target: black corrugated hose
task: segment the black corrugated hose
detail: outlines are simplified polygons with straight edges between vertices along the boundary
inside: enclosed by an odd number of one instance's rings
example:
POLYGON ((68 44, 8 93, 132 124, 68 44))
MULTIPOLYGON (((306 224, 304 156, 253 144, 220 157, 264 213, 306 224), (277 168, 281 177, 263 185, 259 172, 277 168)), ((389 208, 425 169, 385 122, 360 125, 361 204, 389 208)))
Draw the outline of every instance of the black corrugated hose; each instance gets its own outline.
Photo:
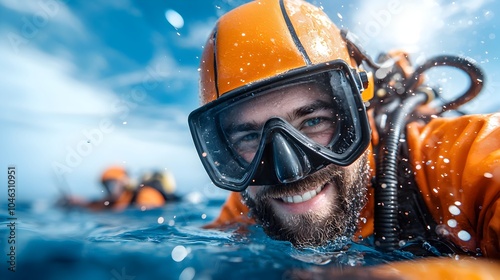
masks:
POLYGON ((383 251, 389 251, 396 250, 399 246, 398 204, 397 195, 398 184, 397 163, 400 139, 402 132, 406 124, 406 117, 413 112, 415 108, 427 101, 427 94, 419 92, 405 100, 400 106, 400 109, 395 111, 389 118, 388 124, 389 126, 385 136, 381 136, 381 142, 379 147, 376 174, 375 201, 375 218, 374 222, 375 238, 375 244, 377 248, 383 251))
POLYGON ((456 99, 445 104, 436 109, 436 115, 448 110, 453 110, 466 103, 478 95, 483 86, 484 80, 484 76, 482 71, 472 60, 463 57, 449 56, 438 56, 428 61, 416 69, 405 88, 406 98, 400 101, 399 110, 397 109, 388 116, 388 129, 385 130, 385 134, 381 135, 381 141, 378 152, 378 158, 376 174, 375 199, 375 222, 374 226, 375 236, 375 244, 378 249, 384 251, 391 251, 399 248, 398 202, 397 198, 398 182, 397 165, 399 146, 403 129, 405 129, 407 120, 415 110, 419 106, 428 101, 428 95, 415 89, 420 75, 430 68, 437 66, 448 66, 457 68, 462 70, 470 77, 470 85, 468 90, 456 99))

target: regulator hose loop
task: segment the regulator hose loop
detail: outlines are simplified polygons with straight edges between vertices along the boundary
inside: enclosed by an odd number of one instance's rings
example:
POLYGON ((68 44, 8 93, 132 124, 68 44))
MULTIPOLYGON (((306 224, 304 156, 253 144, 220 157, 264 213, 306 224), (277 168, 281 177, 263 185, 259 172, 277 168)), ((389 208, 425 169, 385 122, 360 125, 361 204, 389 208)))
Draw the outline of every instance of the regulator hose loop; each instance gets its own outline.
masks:
POLYGON ((438 66, 447 66, 456 68, 462 70, 468 75, 470 84, 468 89, 465 92, 455 99, 444 104, 437 108, 438 114, 447 111, 454 110, 468 102, 478 95, 484 85, 485 77, 482 70, 476 64, 476 62, 469 58, 456 56, 443 55, 432 58, 417 68, 410 78, 406 86, 406 92, 409 93, 415 91, 419 79, 422 74, 429 69, 438 66))
MULTIPOLYGON (((383 252, 392 251, 400 248, 398 212, 398 158, 403 131, 408 120, 418 107, 436 98, 434 89, 421 84, 423 73, 429 69, 438 66, 448 66, 457 68, 463 71, 469 76, 470 82, 469 88, 456 99, 432 109, 438 115, 446 111, 455 110, 478 95, 484 85, 484 74, 474 61, 465 57, 445 55, 435 57, 430 59, 416 69, 408 78, 397 76, 401 69, 397 69, 397 63, 389 57, 383 64, 375 63, 360 45, 358 39, 353 33, 342 29, 341 34, 347 45, 351 56, 359 66, 368 66, 374 72, 383 69, 392 74, 375 79, 376 95, 380 102, 374 105, 375 113, 380 115, 381 119, 377 122, 377 129, 381 138, 376 152, 377 164, 375 184, 375 212, 374 227, 375 247, 383 252), (389 85, 394 82, 402 84, 399 92, 389 85)), ((418 118, 424 119, 429 116, 419 112, 418 118)))
POLYGON ((405 82, 405 93, 397 97, 392 103, 398 106, 382 114, 387 115, 387 126, 380 131, 381 140, 378 147, 375 192, 375 222, 374 226, 375 246, 382 251, 390 251, 399 249, 398 195, 398 177, 397 170, 399 150, 403 131, 410 116, 420 106, 433 99, 434 92, 431 88, 419 86, 421 75, 429 69, 438 66, 448 66, 457 68, 464 71, 470 79, 470 86, 464 93, 454 100, 435 108, 437 114, 450 110, 455 110, 478 95, 484 85, 484 75, 481 69, 469 58, 445 55, 432 58, 416 69, 405 82))

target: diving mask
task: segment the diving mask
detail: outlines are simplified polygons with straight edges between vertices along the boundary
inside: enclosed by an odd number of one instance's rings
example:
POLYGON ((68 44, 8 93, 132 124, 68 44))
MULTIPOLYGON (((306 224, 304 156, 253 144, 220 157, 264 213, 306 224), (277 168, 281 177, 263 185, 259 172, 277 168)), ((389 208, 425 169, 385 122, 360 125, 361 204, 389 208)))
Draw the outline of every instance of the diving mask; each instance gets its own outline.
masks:
POLYGON ((189 123, 194 142, 203 164, 214 184, 221 188, 233 191, 244 191, 248 185, 274 185, 293 182, 299 180, 331 163, 343 166, 349 165, 363 153, 370 141, 370 131, 364 105, 360 93, 367 82, 366 76, 349 67, 344 61, 339 60, 293 70, 276 77, 242 87, 224 94, 220 98, 201 107, 190 114, 189 123))

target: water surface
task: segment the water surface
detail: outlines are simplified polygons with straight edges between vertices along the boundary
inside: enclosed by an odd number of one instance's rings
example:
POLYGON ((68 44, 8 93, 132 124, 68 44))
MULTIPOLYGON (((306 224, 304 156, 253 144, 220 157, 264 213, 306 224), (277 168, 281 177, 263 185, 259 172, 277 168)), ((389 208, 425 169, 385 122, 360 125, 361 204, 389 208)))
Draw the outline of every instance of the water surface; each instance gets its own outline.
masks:
MULTIPOLYGON (((337 250, 322 248, 298 250, 289 243, 270 239, 259 226, 253 226, 241 232, 235 228, 229 228, 223 231, 202 229, 201 227, 216 217, 224 199, 213 199, 206 201, 185 201, 168 205, 160 209, 149 210, 131 209, 121 212, 93 212, 55 208, 50 202, 33 202, 16 205, 16 272, 8 272, 8 255, 2 254, 0 279, 105 279, 110 280, 137 279, 297 279, 296 272, 325 270, 342 272, 348 269, 413 258, 410 253, 383 254, 364 244, 350 244, 337 250)), ((2 249, 6 252, 9 230, 6 212, 0 212, 2 224, 0 231, 2 249)), ((7 205, 2 205, 2 209, 7 209, 7 205)))

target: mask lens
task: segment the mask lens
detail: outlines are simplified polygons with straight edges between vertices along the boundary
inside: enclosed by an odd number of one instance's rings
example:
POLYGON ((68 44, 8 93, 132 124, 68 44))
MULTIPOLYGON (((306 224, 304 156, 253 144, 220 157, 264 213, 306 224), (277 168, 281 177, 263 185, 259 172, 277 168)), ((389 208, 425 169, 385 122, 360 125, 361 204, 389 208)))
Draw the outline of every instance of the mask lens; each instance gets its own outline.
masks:
POLYGON ((218 115, 219 121, 224 137, 234 156, 240 158, 241 164, 247 167, 254 159, 260 146, 268 144, 262 140, 267 122, 271 119, 278 118, 282 119, 293 127, 297 131, 310 141, 319 145, 329 146, 337 133, 337 129, 340 122, 338 107, 328 85, 320 83, 316 80, 308 81, 302 81, 255 94, 252 98, 241 100, 229 106, 218 115))
MULTIPOLYGON (((195 111, 189 117, 191 131, 203 163, 214 183, 220 187, 238 191, 244 190, 248 184, 251 184, 255 173, 269 158, 263 159, 264 151, 278 129, 287 134, 286 140, 296 142, 289 147, 300 152, 299 158, 308 157, 312 152, 319 169, 325 164, 332 163, 340 165, 348 165, 357 158, 366 147, 369 141, 369 130, 363 105, 358 88, 346 63, 339 65, 330 64, 323 66, 327 69, 264 82, 253 87, 243 88, 231 92, 195 111)), ((312 166, 312 170, 319 170, 312 166)))

